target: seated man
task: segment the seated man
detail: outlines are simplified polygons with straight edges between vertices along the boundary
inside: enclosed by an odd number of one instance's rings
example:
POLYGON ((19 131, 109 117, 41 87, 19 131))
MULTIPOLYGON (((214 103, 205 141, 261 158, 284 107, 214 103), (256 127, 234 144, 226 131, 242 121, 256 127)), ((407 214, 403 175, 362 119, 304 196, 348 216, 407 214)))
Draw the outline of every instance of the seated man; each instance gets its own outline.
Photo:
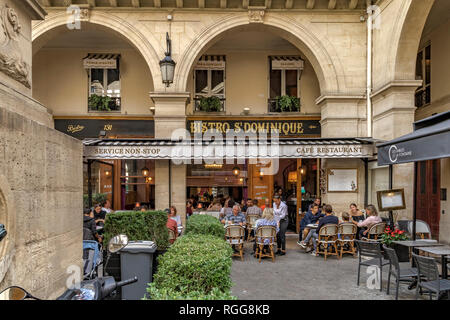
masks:
POLYGON ((306 226, 309 224, 313 224, 317 223, 318 220, 324 216, 319 210, 319 205, 315 203, 310 207, 310 211, 308 211, 305 215, 305 216, 301 221, 300 225, 299 240, 297 244, 304 248, 306 248, 306 242, 301 240, 306 238, 310 232, 310 229, 306 226))
POLYGON ((305 240, 305 243, 308 243, 312 238, 314 250, 311 254, 315 256, 316 254, 317 245, 317 241, 319 232, 322 227, 328 224, 339 224, 339 219, 335 216, 333 215, 333 211, 331 205, 325 205, 324 208, 325 213, 325 217, 321 218, 319 221, 318 227, 314 232, 310 232, 305 240))
MULTIPOLYGON (((248 207, 245 216, 247 221, 248 219, 248 215, 252 215, 256 216, 261 217, 262 213, 262 211, 260 207, 258 207, 258 199, 253 199, 251 202, 252 205, 248 207)), ((249 238, 248 237, 248 231, 246 228, 245 233, 245 239, 249 238)), ((251 230, 251 235, 253 232, 253 230, 251 230)))
POLYGON ((102 242, 102 238, 98 235, 96 228, 96 224, 95 222, 94 215, 91 209, 85 209, 83 215, 83 240, 95 240, 99 242, 100 243, 102 242))
POLYGON ((227 215, 226 216, 222 221, 223 224, 228 225, 237 225, 244 226, 246 222, 246 220, 245 216, 240 210, 240 206, 236 204, 235 204, 232 209, 232 213, 227 215))

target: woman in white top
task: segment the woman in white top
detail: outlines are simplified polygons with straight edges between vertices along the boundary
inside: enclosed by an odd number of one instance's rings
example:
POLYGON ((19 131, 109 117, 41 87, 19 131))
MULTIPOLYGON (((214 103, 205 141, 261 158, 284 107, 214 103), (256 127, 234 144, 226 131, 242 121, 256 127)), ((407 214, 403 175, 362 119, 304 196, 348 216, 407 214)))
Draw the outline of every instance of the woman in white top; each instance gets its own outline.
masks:
POLYGON ((277 236, 277 250, 276 255, 286 255, 286 238, 285 236, 288 225, 288 208, 286 204, 282 201, 280 195, 275 195, 274 197, 273 210, 275 218, 278 223, 279 229, 277 236))

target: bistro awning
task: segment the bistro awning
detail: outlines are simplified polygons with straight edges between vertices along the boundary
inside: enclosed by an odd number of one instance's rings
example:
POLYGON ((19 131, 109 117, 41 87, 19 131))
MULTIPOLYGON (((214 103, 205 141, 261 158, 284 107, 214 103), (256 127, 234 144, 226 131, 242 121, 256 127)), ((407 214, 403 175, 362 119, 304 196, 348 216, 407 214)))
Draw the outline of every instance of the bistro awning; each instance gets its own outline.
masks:
POLYGON ((377 144, 378 152, 378 165, 387 165, 436 159, 450 157, 450 111, 421 120, 414 123, 414 131, 411 133, 384 143, 377 144))
POLYGON ((92 54, 88 54, 83 60, 83 65, 85 69, 117 69, 118 61, 119 58, 120 60, 120 54, 104 54, 94 53, 92 54))
POLYGON ((237 140, 233 142, 221 141, 216 142, 200 141, 176 141, 156 139, 94 139, 84 140, 84 156, 88 159, 175 159, 179 160, 194 159, 206 159, 211 160, 236 158, 258 159, 277 158, 369 158, 373 156, 374 140, 366 138, 315 138, 299 139, 290 138, 285 139, 261 141, 255 140, 237 140))

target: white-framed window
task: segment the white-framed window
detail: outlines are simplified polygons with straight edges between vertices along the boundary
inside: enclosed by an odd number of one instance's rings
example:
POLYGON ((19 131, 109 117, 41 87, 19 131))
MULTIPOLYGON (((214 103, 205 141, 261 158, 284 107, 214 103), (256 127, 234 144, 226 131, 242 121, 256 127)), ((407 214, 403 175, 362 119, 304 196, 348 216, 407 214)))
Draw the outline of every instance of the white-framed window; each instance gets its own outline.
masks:
POLYGON ((197 63, 194 69, 194 95, 195 111, 210 111, 214 112, 225 111, 225 98, 226 94, 225 87, 225 67, 226 65, 225 56, 203 56, 197 63))
POLYGON ((269 107, 269 112, 277 112, 281 111, 277 101, 280 97, 287 96, 299 99, 300 97, 300 80, 304 64, 303 60, 298 56, 271 56, 269 59, 268 93, 269 101, 268 105, 269 107))
POLYGON ((423 80, 422 85, 416 89, 415 98, 415 106, 420 107, 425 106, 431 103, 431 44, 429 44, 419 51, 417 55, 416 66, 416 80, 423 80))
POLYGON ((88 73, 88 84, 89 96, 88 107, 89 111, 120 111, 121 107, 121 80, 119 59, 121 55, 111 55, 89 54, 83 61, 88 73))

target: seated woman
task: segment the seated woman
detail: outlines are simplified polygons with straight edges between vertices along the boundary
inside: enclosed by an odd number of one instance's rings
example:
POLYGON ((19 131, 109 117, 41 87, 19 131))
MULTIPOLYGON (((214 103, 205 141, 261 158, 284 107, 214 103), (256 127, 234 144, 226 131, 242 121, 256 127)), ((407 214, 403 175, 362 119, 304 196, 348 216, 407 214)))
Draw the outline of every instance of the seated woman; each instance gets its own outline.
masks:
MULTIPOLYGON (((273 208, 265 208, 262 215, 262 218, 257 220, 256 223, 256 229, 262 226, 272 226, 276 227, 276 231, 278 234, 279 230, 279 226, 277 222, 274 217, 273 208)), ((255 238, 255 243, 254 243, 252 255, 254 255, 256 251, 256 242, 260 239, 255 238)), ((264 243, 265 245, 264 250, 268 248, 265 247, 269 244, 269 239, 265 239, 264 243)))
POLYGON ((177 228, 181 227, 182 225, 181 217, 177 215, 177 210, 175 206, 171 206, 170 209, 170 214, 169 214, 171 219, 175 221, 177 224, 177 228))
MULTIPOLYGON (((353 204, 350 204, 350 208, 349 212, 348 212, 351 218, 352 222, 360 222, 364 220, 365 220, 365 215, 358 209, 356 204, 355 203, 351 203, 353 204)), ((358 240, 359 238, 360 240, 359 234, 360 236, 361 229, 362 228, 358 227, 356 236, 358 240)))
POLYGON ((357 234, 357 236, 359 232, 359 238, 361 238, 367 235, 368 231, 372 225, 382 222, 382 220, 378 215, 378 213, 374 205, 368 205, 366 208, 366 212, 368 217, 363 221, 359 222, 354 221, 352 222, 358 226, 358 228, 361 228, 357 234))

